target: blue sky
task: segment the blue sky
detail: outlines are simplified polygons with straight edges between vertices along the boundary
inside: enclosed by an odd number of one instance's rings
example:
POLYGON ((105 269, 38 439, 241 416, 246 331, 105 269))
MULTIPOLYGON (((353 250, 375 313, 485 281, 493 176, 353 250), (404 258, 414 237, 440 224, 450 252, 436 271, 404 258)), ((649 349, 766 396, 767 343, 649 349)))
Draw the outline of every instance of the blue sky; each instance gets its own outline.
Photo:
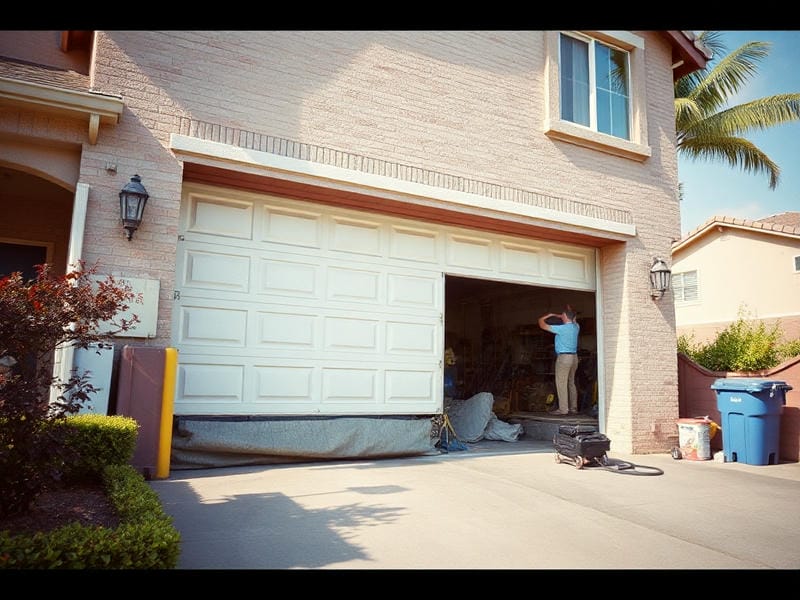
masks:
MULTIPOLYGON (((693 161, 679 157, 678 170, 679 180, 683 185, 683 199, 681 203, 681 234, 685 234, 715 215, 753 219, 759 219, 782 212, 800 210, 800 121, 776 126, 766 131, 746 135, 782 169, 776 190, 770 190, 768 175, 747 173, 721 162, 693 161)), ((772 43, 769 56, 760 63, 757 74, 746 83, 732 102, 736 104, 779 93, 800 93, 800 30, 788 31, 724 31, 723 40, 731 52, 745 42, 762 41, 772 43)))

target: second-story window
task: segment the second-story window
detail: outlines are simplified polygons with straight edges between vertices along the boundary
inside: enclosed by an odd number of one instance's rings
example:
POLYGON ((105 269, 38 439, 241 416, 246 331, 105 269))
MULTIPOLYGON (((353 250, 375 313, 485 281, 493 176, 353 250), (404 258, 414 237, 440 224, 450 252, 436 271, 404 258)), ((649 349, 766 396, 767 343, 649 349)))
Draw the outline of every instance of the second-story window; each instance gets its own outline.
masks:
POLYGON ((560 38, 560 70, 561 118, 602 133, 630 140, 630 79, 629 56, 627 52, 587 37, 578 37, 561 33, 560 38))

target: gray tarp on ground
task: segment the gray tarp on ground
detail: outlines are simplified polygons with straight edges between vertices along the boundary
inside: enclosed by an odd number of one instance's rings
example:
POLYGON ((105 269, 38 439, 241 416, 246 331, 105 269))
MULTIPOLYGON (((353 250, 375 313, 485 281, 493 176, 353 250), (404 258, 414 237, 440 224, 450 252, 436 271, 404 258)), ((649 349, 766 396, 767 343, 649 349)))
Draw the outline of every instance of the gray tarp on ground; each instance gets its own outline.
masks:
POLYGON ((466 399, 455 399, 447 398, 445 402, 445 412, 448 416, 458 440, 463 442, 472 443, 485 439, 512 442, 517 441, 523 430, 523 426, 519 424, 510 424, 499 420, 493 411, 494 397, 490 392, 482 392, 466 399))
POLYGON ((278 417, 269 418, 245 417, 238 418, 190 417, 177 417, 171 448, 171 467, 177 469, 283 463, 325 459, 374 458, 416 455, 438 452, 435 447, 436 439, 432 439, 432 421, 430 417, 314 417, 300 418, 278 417))
MULTIPOLYGON (((178 416, 175 420, 171 449, 170 466, 175 469, 205 468, 300 462, 312 460, 382 458, 437 453, 438 431, 431 417, 395 416, 331 417, 247 417, 178 416)), ((446 399, 445 409, 459 441, 471 443, 485 439, 516 442, 523 430, 522 424, 511 424, 500 421, 493 412, 493 394, 485 392, 464 400, 446 399)))

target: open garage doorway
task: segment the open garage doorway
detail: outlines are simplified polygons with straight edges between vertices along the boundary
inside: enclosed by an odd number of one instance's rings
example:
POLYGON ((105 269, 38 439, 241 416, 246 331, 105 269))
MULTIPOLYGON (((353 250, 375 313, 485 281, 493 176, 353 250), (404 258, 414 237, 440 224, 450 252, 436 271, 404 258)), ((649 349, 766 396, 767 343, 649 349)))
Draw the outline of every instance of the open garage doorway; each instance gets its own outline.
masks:
POLYGON ((532 413, 546 413, 555 399, 553 334, 539 328, 537 322, 540 316, 549 312, 561 312, 568 303, 575 309, 581 329, 579 345, 579 365, 576 377, 580 412, 589 416, 597 416, 597 346, 595 308, 595 291, 581 291, 445 275, 445 355, 444 378, 445 395, 457 399, 465 399, 482 392, 490 392, 495 398, 495 412, 499 415, 521 416, 532 413))

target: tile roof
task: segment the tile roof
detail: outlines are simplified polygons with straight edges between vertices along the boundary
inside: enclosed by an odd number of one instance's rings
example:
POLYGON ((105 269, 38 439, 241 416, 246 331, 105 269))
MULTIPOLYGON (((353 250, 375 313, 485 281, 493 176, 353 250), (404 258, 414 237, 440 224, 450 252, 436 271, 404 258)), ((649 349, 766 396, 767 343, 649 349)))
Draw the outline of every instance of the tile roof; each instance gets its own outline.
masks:
POLYGON ((786 212, 755 220, 724 216, 713 216, 699 226, 689 232, 678 241, 673 244, 673 251, 690 243, 716 225, 721 226, 731 226, 763 231, 767 233, 773 233, 800 237, 800 212, 786 212))
POLYGON ((756 223, 768 223, 793 227, 796 228, 800 227, 800 212, 796 211, 794 212, 784 212, 757 220, 756 223))
POLYGON ((70 70, 33 63, 7 57, 0 57, 0 77, 3 77, 80 92, 90 92, 90 81, 89 76, 70 70))

